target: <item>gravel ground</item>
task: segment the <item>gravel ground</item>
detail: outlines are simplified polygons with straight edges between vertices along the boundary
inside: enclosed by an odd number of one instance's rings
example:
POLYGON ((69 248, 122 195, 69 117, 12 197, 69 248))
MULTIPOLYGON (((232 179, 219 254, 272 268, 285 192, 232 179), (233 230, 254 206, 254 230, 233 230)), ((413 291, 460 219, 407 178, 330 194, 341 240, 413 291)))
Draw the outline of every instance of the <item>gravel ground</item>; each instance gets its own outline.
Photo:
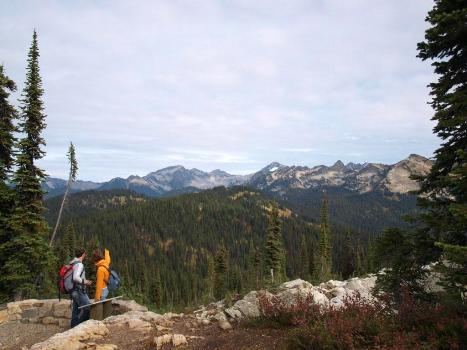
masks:
MULTIPOLYGON (((176 320, 173 329, 168 333, 176 333, 185 335, 188 341, 188 345, 175 348, 181 350, 209 350, 213 349, 220 350, 280 350, 284 349, 284 340, 288 330, 284 328, 280 329, 257 327, 247 327, 240 325, 234 325, 234 329, 227 331, 221 330, 216 322, 206 326, 195 327, 197 328, 186 327, 185 322, 192 319, 185 318, 176 320)), ((120 349, 129 350, 154 350, 153 340, 156 335, 155 331, 149 333, 143 334, 129 330, 125 328, 109 327, 110 335, 96 342, 100 344, 113 344, 118 345, 120 349)), ((163 350, 172 349, 170 345, 163 347, 163 350)))
MULTIPOLYGON (((188 345, 177 349, 207 350, 211 349, 228 350, 275 350, 284 349, 284 339, 288 330, 284 329, 249 327, 234 324, 233 330, 222 331, 216 323, 193 328, 186 325, 193 318, 176 319, 173 329, 169 332, 183 334, 188 338, 188 345)), ((0 326, 0 349, 10 350, 17 349, 21 350, 24 346, 29 347, 36 343, 44 341, 56 333, 66 331, 56 325, 28 324, 9 322, 0 326)), ((123 328, 109 326, 110 334, 95 343, 102 344, 114 344, 125 350, 143 350, 154 349, 153 340, 157 333, 155 330, 148 333, 140 333, 123 328)), ((172 347, 168 346, 163 349, 169 349, 172 347)))
POLYGON ((26 324, 14 322, 8 322, 5 324, 0 325, 0 349, 5 350, 21 349, 23 346, 29 347, 36 343, 40 342, 59 332, 66 330, 56 325, 31 324, 26 324))

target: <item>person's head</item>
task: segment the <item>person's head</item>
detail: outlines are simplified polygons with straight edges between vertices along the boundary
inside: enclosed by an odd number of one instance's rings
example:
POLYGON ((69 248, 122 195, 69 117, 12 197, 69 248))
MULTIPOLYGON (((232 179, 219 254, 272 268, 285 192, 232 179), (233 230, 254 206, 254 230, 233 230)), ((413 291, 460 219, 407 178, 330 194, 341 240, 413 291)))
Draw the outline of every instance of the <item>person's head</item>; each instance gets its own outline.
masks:
POLYGON ((97 249, 93 251, 93 256, 92 254, 93 262, 96 263, 101 260, 104 259, 102 251, 98 249, 97 249))
POLYGON ((75 251, 75 257, 79 259, 84 260, 85 256, 86 256, 86 252, 84 248, 80 247, 81 248, 76 248, 75 251))

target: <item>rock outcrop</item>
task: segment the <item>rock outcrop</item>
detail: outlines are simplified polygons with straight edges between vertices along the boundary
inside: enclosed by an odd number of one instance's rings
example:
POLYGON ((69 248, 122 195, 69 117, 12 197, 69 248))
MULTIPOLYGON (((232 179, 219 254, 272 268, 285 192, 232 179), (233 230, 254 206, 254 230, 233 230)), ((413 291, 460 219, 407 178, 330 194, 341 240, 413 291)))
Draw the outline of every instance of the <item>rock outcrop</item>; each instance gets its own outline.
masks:
POLYGON ((110 334, 117 332, 130 335, 135 338, 147 338, 152 334, 157 334, 153 342, 157 349, 161 348, 166 344, 170 344, 175 347, 187 344, 187 338, 182 334, 173 333, 174 320, 180 320, 184 314, 167 313, 163 315, 148 311, 146 307, 140 305, 133 301, 120 301, 119 305, 131 306, 131 310, 119 315, 115 315, 107 318, 103 321, 89 320, 67 331, 56 334, 45 341, 33 345, 30 350, 43 350, 47 349, 54 350, 97 349, 103 350, 118 349, 117 345, 111 344, 97 344, 96 341, 104 342, 104 338, 110 334))
POLYGON ((76 350, 90 348, 87 343, 101 339, 109 333, 109 330, 103 322, 95 320, 89 320, 65 332, 56 334, 44 342, 38 343, 32 346, 30 350, 76 350))
POLYGON ((245 295, 242 299, 237 301, 233 306, 225 308, 223 303, 213 303, 194 312, 196 316, 199 320, 217 321, 222 329, 230 329, 224 321, 238 321, 244 319, 250 319, 259 317, 261 313, 259 302, 259 296, 262 295, 267 298, 276 297, 286 304, 292 304, 300 297, 304 298, 312 295, 314 303, 318 304, 324 307, 342 307, 344 303, 345 298, 354 296, 358 293, 360 297, 369 301, 373 300, 371 292, 375 285, 376 281, 376 275, 369 275, 368 277, 360 278, 356 277, 345 281, 339 281, 331 280, 316 286, 306 281, 299 279, 284 283, 278 287, 276 294, 272 294, 266 291, 253 291, 245 295))

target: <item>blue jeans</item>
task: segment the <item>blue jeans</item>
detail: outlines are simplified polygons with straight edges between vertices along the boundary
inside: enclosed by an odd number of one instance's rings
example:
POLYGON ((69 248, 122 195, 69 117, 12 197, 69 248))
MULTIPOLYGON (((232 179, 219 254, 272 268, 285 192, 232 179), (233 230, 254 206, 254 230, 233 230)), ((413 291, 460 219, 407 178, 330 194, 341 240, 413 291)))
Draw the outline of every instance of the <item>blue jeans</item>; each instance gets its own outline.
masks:
POLYGON ((106 300, 107 296, 108 296, 109 292, 107 287, 106 287, 102 289, 101 297, 100 301, 106 300))
POLYGON ((71 328, 72 328, 81 323, 89 319, 90 313, 90 307, 87 307, 79 309, 77 308, 81 306, 91 304, 89 297, 83 290, 76 289, 71 292, 71 296, 73 303, 71 323, 71 328))

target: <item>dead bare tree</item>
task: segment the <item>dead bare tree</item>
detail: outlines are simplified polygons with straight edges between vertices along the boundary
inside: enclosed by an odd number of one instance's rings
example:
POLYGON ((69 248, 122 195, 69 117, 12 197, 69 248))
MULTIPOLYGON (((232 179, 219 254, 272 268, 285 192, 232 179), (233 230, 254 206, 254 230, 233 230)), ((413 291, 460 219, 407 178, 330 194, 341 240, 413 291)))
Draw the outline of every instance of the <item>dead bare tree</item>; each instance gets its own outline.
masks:
POLYGON ((73 182, 75 181, 78 169, 78 166, 75 153, 75 149, 73 144, 71 141, 67 155, 70 165, 70 169, 69 176, 66 188, 60 208, 58 215, 56 224, 54 228, 53 233, 50 240, 49 246, 52 246, 55 237, 58 229, 66 199, 69 192, 71 188, 73 182))

